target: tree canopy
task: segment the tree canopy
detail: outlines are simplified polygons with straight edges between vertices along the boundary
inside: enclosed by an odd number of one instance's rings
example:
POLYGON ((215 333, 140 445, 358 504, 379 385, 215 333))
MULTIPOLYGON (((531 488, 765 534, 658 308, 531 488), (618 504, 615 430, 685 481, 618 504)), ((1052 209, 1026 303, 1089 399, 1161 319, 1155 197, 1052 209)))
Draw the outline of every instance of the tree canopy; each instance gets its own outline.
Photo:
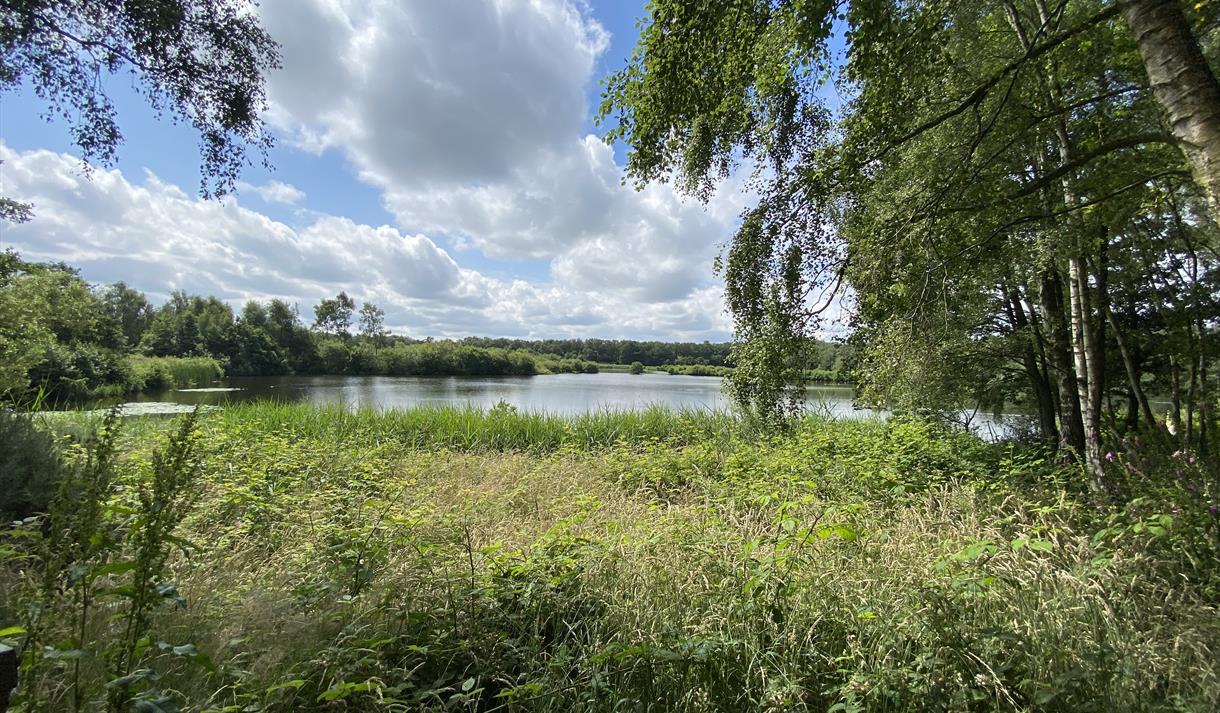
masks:
MULTIPOLYGON (((122 2, 107 0, 1 0, 0 5, 0 91, 15 89, 27 83, 47 105, 47 118, 66 122, 85 162, 113 163, 123 136, 114 104, 100 77, 127 72, 135 88, 158 114, 168 112, 174 120, 189 123, 200 134, 201 192, 206 196, 224 194, 232 188, 252 149, 264 158, 273 141, 260 116, 266 106, 265 75, 280 65, 278 46, 262 28, 251 0, 145 0, 122 2)), ((10 200, 0 204, 0 216, 21 218, 20 205, 10 200)))
POLYGON ((1182 7, 1178 2, 1071 0, 778 1, 742 0, 714 4, 656 0, 629 65, 608 81, 601 110, 611 138, 629 143, 628 172, 639 181, 668 180, 705 199, 736 165, 750 168, 759 197, 719 262, 736 328, 734 393, 746 406, 777 419, 800 397, 793 378, 805 358, 799 348, 837 296, 849 302, 862 358, 862 399, 897 408, 931 407, 951 415, 963 406, 1021 404, 1037 417, 1042 436, 1100 470, 1105 430, 1114 431, 1116 418, 1151 420, 1150 389, 1170 395, 1169 421, 1188 420, 1178 431, 1204 441, 1215 386, 1217 263, 1210 117, 1220 116, 1220 94, 1212 102, 1215 6, 1182 7), (1150 35, 1173 38, 1153 48, 1150 35))

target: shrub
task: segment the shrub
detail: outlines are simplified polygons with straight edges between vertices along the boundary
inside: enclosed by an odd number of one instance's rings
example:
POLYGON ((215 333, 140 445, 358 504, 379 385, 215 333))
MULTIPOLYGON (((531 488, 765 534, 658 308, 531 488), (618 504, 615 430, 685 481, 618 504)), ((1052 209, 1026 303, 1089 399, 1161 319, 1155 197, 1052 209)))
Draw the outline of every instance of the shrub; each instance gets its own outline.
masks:
POLYGON ((53 436, 38 428, 30 415, 0 409, 0 520, 22 519, 39 512, 44 512, 55 490, 62 473, 63 466, 53 436))
POLYGON ((630 366, 630 373, 635 375, 644 374, 644 365, 638 361, 634 361, 630 366))

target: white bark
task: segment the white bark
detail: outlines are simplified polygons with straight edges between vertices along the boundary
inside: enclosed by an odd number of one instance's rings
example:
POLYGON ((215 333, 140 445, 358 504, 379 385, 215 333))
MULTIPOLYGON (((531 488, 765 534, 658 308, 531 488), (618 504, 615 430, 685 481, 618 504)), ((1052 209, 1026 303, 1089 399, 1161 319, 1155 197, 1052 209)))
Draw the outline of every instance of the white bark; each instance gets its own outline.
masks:
POLYGON ((1155 97, 1165 110, 1172 133, 1190 164, 1195 181, 1204 192, 1213 219, 1220 223, 1220 85, 1202 52, 1178 0, 1119 0, 1121 14, 1134 36, 1155 97))

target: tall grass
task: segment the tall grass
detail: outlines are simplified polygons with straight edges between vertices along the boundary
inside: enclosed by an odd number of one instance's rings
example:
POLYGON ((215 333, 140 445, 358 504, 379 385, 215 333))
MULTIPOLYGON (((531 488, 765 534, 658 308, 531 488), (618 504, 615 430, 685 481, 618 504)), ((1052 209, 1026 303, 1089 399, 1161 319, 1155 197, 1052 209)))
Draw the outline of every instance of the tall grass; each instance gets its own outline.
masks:
POLYGON ((222 378, 225 374, 219 363, 211 357, 153 357, 134 355, 127 358, 130 375, 125 386, 128 391, 149 391, 161 389, 193 387, 202 386, 222 378))
POLYGON ((263 433, 273 431, 290 432, 302 437, 339 440, 355 447, 392 442, 409 449, 447 449, 476 452, 520 451, 549 452, 561 449, 596 450, 608 448, 622 442, 637 443, 653 439, 680 442, 703 440, 725 441, 743 430, 743 424, 726 412, 691 409, 676 411, 660 408, 637 411, 598 411, 569 416, 537 412, 520 412, 508 406, 484 410, 475 407, 425 406, 385 411, 366 408, 352 410, 339 405, 316 406, 307 404, 245 403, 228 406, 216 417, 224 430, 263 433))
MULTIPOLYGON (((294 405, 256 404, 230 407, 201 422, 198 500, 174 533, 184 550, 168 562, 166 576, 187 606, 164 604, 148 620, 150 645, 132 660, 184 710, 751 711, 924 711, 1215 710, 1220 704, 1220 616, 1217 612, 1215 557, 1181 545, 1212 533, 1185 518, 1167 521, 1148 507, 1100 507, 1072 485, 1074 473, 1027 453, 919 421, 805 421, 783 436, 763 436, 724 413, 605 413, 576 417, 436 407, 383 413, 294 405)), ((122 444, 128 455, 114 513, 132 501, 157 439, 122 444)), ((22 604, 16 588, 0 585, 0 631, 22 604)), ((37 701, 38 691, 22 690, 22 702, 37 701)), ((20 574, 21 559, 2 564, 20 574)))

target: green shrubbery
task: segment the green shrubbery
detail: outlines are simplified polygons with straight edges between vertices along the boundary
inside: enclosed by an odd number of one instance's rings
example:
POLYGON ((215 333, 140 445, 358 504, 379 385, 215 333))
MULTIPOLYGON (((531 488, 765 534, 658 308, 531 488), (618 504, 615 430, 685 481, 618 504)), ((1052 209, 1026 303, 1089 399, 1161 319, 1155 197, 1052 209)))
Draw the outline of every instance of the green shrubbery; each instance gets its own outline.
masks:
POLYGON ((59 482, 63 467, 54 439, 48 432, 37 427, 32 416, 0 408, 0 522, 22 519, 39 512, 44 512, 59 482))
MULTIPOLYGON (((695 364, 691 365, 669 364, 659 367, 663 371, 672 375, 704 376, 715 377, 727 377, 733 374, 733 367, 695 364)), ((805 370, 804 375, 806 381, 820 383, 851 384, 853 380, 851 372, 816 368, 805 370)))
POLYGON ((701 365, 670 365, 661 366, 661 370, 672 375, 704 376, 723 377, 730 375, 732 372, 732 367, 701 365))
MULTIPOLYGON (((1113 482, 1130 492, 1103 496, 1090 491, 1079 474, 1027 452, 920 421, 803 421, 787 435, 765 437, 724 415, 651 412, 560 419, 498 408, 487 411, 436 409, 382 413, 253 404, 210 415, 201 424, 198 481, 167 499, 183 515, 175 530, 161 519, 159 540, 184 548, 163 561, 122 519, 148 510, 139 493, 152 492, 157 460, 143 438, 132 440, 107 491, 105 550, 88 558, 91 592, 136 586, 132 562, 149 561, 186 607, 123 604, 115 613, 143 633, 136 647, 98 612, 81 636, 69 632, 83 586, 69 581, 51 601, 46 627, 68 628, 25 660, 32 671, 18 701, 69 702, 76 686, 101 700, 114 689, 199 710, 712 710, 1078 710, 1100 705, 1113 710, 1213 710, 1220 702, 1220 619, 1216 610, 1214 526, 1203 518, 1215 504, 1214 467, 1188 454, 1145 452, 1113 459, 1113 482)), ((32 589, 20 584, 31 569, 27 541, 5 534, 0 543, 9 577, 0 586, 0 628, 22 623, 32 589)))

